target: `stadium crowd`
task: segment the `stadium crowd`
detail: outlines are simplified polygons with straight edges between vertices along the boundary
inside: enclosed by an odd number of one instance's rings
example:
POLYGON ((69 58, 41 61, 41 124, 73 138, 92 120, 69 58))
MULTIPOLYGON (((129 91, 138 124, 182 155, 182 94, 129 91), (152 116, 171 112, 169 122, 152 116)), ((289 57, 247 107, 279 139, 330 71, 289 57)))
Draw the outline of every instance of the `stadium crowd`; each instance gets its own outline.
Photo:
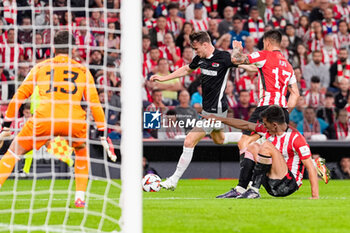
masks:
MULTIPOLYGON (((263 33, 274 28, 280 29, 283 34, 281 46, 283 54, 293 66, 300 90, 301 96, 295 109, 290 115, 291 123, 310 140, 323 138, 343 140, 350 137, 350 82, 350 61, 349 57, 350 43, 350 6, 348 0, 235 0, 143 0, 143 36, 142 40, 144 89, 143 90, 144 111, 159 110, 171 121, 185 117, 198 120, 202 102, 200 80, 200 70, 180 79, 160 83, 147 80, 153 74, 165 75, 182 66, 190 63, 194 54, 189 42, 189 35, 194 31, 204 30, 208 32, 215 47, 220 50, 231 51, 231 41, 237 40, 242 42, 246 54, 262 49, 262 37, 263 33)), ((0 5, 3 9, 0 13, 0 44, 1 108, 2 116, 6 109, 6 104, 15 91, 14 80, 21 82, 35 62, 39 62, 51 56, 52 52, 50 43, 55 32, 62 29, 72 30, 77 48, 73 58, 84 64, 88 65, 98 87, 101 103, 109 103, 106 115, 111 126, 109 131, 113 138, 120 138, 121 134, 119 125, 120 113, 120 104, 119 89, 121 85, 118 69, 120 62, 120 37, 119 8, 120 0, 107 0, 108 11, 103 11, 103 0, 80 0, 70 1, 69 11, 61 10, 67 7, 67 0, 4 0, 0 5), (107 86, 108 94, 103 91, 107 86), (83 6, 86 10, 80 11, 83 6)), ((233 68, 229 77, 225 93, 230 107, 228 115, 247 120, 259 101, 258 90, 258 73, 233 68)), ((144 138, 155 138, 170 139, 189 131, 170 126, 165 132, 144 131, 144 138)))

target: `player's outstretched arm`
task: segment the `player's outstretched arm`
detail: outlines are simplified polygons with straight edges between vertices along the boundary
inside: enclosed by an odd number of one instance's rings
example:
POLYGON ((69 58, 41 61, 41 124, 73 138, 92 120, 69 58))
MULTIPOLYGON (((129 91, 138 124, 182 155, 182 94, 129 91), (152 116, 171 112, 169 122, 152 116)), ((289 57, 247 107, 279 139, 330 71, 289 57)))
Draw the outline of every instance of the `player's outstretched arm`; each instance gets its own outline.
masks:
POLYGON ((243 130, 255 131, 255 129, 257 125, 256 123, 249 122, 244 120, 233 118, 229 118, 219 117, 212 114, 207 116, 201 115, 201 116, 206 119, 212 119, 218 121, 220 121, 225 124, 233 127, 236 128, 243 130))
POLYGON ((302 164, 303 163, 307 170, 309 175, 309 179, 311 186, 312 199, 318 199, 319 197, 319 190, 317 173, 316 169, 312 162, 311 157, 308 158, 303 160, 302 159, 302 164))
POLYGON ((238 41, 234 40, 232 43, 233 50, 232 51, 231 58, 231 62, 236 65, 247 64, 251 64, 247 55, 245 54, 243 54, 243 50, 242 43, 238 41))
POLYGON ((178 69, 172 73, 168 75, 165 76, 153 75, 150 77, 150 81, 165 81, 181 77, 185 76, 193 72, 193 70, 188 66, 190 65, 186 65, 178 69))
POLYGON ((289 113, 293 110, 297 103, 297 101, 299 97, 300 96, 299 91, 297 84, 298 83, 294 83, 288 86, 288 91, 290 92, 290 96, 289 96, 287 104, 289 113))

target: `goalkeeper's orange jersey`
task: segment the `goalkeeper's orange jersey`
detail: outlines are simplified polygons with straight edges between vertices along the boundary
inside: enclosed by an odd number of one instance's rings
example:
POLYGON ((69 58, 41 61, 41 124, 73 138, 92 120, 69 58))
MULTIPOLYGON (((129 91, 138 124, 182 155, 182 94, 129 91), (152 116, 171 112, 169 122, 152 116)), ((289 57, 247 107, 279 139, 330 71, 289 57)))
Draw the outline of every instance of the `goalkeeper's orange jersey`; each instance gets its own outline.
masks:
POLYGON ((13 120, 17 113, 22 102, 32 95, 35 86, 38 86, 40 103, 34 113, 34 118, 50 121, 81 121, 86 120, 86 113, 81 105, 84 100, 91 109, 92 114, 99 130, 103 130, 105 126, 105 117, 99 99, 93 78, 90 72, 86 67, 71 59, 66 55, 59 55, 51 59, 48 59, 38 64, 32 69, 16 92, 9 105, 6 114, 7 120, 13 120))

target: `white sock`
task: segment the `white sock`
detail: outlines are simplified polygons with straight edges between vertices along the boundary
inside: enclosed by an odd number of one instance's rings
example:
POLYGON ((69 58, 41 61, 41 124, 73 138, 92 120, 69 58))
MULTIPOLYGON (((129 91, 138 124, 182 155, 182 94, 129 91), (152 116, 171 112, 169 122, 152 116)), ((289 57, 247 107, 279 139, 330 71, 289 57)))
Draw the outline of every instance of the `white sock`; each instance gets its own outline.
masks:
POLYGON ((178 162, 176 170, 172 176, 172 177, 177 183, 179 179, 180 179, 192 160, 194 148, 191 148, 183 147, 183 152, 178 162))
POLYGON ((76 191, 75 196, 75 201, 79 198, 83 201, 85 201, 85 192, 83 191, 76 191))
POLYGON ((251 187, 249 188, 255 191, 255 192, 259 193, 259 189, 255 187, 251 187))
POLYGON ((242 132, 228 132, 224 133, 225 137, 224 139, 224 143, 222 144, 237 143, 239 141, 242 135, 242 132))
POLYGON ((235 188, 239 193, 243 193, 247 190, 246 189, 242 187, 237 185, 235 188))

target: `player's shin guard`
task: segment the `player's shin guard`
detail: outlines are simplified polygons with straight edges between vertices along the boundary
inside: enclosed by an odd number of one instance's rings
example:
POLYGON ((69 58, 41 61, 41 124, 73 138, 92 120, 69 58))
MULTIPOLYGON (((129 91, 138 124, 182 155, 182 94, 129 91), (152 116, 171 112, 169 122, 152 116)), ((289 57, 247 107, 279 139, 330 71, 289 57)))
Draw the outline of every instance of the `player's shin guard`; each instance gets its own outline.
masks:
POLYGON ((76 188, 76 192, 80 191, 85 192, 87 187, 89 171, 89 160, 87 154, 87 148, 85 147, 81 149, 76 149, 75 152, 76 156, 75 161, 75 172, 76 188))
POLYGON ((255 164, 254 158, 252 154, 248 151, 247 151, 240 155, 243 157, 240 162, 240 169, 239 182, 237 186, 239 186, 245 189, 246 189, 252 177, 255 164))
POLYGON ((191 148, 183 147, 183 152, 181 156, 177 165, 176 171, 172 177, 177 180, 176 181, 176 182, 179 180, 189 165, 192 159, 193 155, 194 148, 191 148))
POLYGON ((270 171, 272 164, 272 158, 269 156, 258 154, 258 157, 257 162, 254 168, 254 173, 252 178, 253 184, 252 182, 252 187, 258 190, 260 187, 261 186, 263 177, 267 174, 266 173, 270 171))
POLYGON ((21 159, 16 155, 12 151, 8 150, 0 161, 0 188, 7 179, 11 173, 17 161, 21 159))

